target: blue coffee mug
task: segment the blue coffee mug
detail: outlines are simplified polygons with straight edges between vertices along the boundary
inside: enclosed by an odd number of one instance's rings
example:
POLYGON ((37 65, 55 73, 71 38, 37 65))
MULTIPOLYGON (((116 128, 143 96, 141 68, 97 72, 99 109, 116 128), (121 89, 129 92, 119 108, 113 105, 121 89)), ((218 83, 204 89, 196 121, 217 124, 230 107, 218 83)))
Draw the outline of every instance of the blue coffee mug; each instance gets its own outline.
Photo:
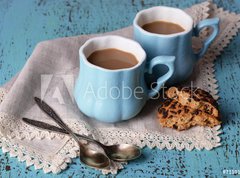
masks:
MULTIPOLYGON (((212 41, 216 38, 219 30, 219 18, 206 19, 198 23, 194 29, 193 26, 193 18, 183 11, 183 10, 175 8, 162 6, 157 6, 144 10, 140 11, 136 16, 133 23, 134 29, 134 37, 137 42, 139 42, 147 54, 147 59, 150 60, 155 57, 161 55, 168 55, 176 57, 175 66, 175 70, 173 76, 168 80, 167 85, 172 85, 180 83, 188 79, 193 71, 194 66, 200 58, 204 55, 212 41), (156 21, 162 21, 171 22, 179 25, 184 28, 184 31, 182 32, 170 34, 157 34, 149 32, 143 29, 142 26, 148 23, 154 22, 156 21), (203 47, 198 53, 194 54, 192 47, 192 35, 198 35, 199 33, 204 27, 211 27, 212 31, 211 35, 203 42, 203 47)), ((160 76, 167 71, 162 66, 158 66, 154 73, 154 77, 160 76)))
POLYGON ((118 36, 104 36, 90 39, 79 49, 80 61, 80 69, 78 78, 76 82, 74 94, 76 102, 80 110, 86 115, 92 118, 105 122, 117 122, 130 119, 139 113, 148 99, 156 95, 163 85, 172 75, 174 71, 174 65, 175 57, 171 56, 158 56, 152 59, 146 68, 146 53, 138 43, 132 40, 118 36), (114 70, 103 68, 90 63, 87 59, 94 51, 103 50, 104 49, 113 48, 133 54, 139 62, 136 65, 130 68, 126 68, 114 70), (159 64, 167 66, 168 72, 157 79, 155 88, 148 89, 145 82, 144 75, 146 73, 151 73, 154 66, 159 65, 159 64))

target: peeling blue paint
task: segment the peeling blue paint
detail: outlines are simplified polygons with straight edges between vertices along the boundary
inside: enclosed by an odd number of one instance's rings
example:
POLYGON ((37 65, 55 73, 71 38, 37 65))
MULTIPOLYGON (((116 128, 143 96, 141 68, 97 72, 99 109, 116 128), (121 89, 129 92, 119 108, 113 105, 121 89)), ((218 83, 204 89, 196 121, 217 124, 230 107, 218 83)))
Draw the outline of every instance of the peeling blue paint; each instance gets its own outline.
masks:
MULTIPOLYGON (((24 65, 37 43, 44 40, 67 36, 103 32, 115 30, 127 26, 131 25, 136 12, 142 9, 158 5, 165 5, 185 8, 202 1, 200 0, 124 0, 120 1, 116 0, 97 0, 93 1, 85 0, 53 0, 49 1, 45 0, 0 0, 0 84, 3 84, 18 72, 24 65)), ((120 171, 117 177, 223 177, 223 169, 236 169, 240 170, 240 158, 239 153, 240 149, 240 98, 239 94, 240 90, 240 48, 240 36, 237 36, 225 50, 221 57, 218 57, 216 64, 216 75, 219 82, 220 107, 224 124, 222 137, 222 146, 211 151, 193 151, 161 150, 155 149, 151 150, 146 147, 143 151, 144 157, 138 160, 129 163, 124 170, 120 171)), ((101 175, 100 172, 90 169, 80 164, 79 159, 74 159, 67 170, 57 175, 49 174, 45 174, 40 170, 35 171, 34 167, 26 168, 24 163, 18 162, 16 158, 10 158, 8 154, 4 154, 0 151, 0 177, 96 177, 101 175)), ((240 0, 216 0, 215 2, 226 9, 240 13, 240 0)))

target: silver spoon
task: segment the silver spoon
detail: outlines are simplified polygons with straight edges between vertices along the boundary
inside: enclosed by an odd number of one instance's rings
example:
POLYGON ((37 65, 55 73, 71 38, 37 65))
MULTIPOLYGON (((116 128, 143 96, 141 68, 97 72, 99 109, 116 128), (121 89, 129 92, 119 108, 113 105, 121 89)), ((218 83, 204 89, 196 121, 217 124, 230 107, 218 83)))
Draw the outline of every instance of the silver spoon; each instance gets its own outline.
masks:
POLYGON ((79 139, 75 134, 61 119, 50 106, 40 99, 36 97, 34 97, 35 100, 37 104, 40 108, 42 110, 48 115, 63 129, 70 135, 72 136, 72 137, 78 144, 80 152, 80 161, 87 165, 91 167, 96 168, 102 169, 103 168, 108 168, 110 165, 110 159, 102 152, 97 151, 92 149, 91 146, 89 149, 88 144, 84 145, 86 144, 81 143, 79 139))
MULTIPOLYGON (((132 160, 138 158, 141 154, 141 150, 139 147, 132 144, 123 144, 107 145, 109 146, 102 144, 102 143, 83 135, 78 135, 80 139, 81 138, 90 141, 98 145, 103 148, 108 157, 115 161, 124 162, 132 160)), ((54 113, 56 119, 60 119, 61 120, 58 115, 54 112, 52 108, 45 103, 45 102, 40 99, 36 97, 34 98, 39 107, 51 117, 53 117, 51 113, 54 113), (45 106, 42 105, 44 104, 45 106)), ((42 124, 46 124, 44 125, 52 128, 55 128, 55 131, 61 132, 58 127, 52 126, 43 122, 42 124)), ((68 133, 63 130, 64 133, 68 133)), ((41 122, 39 121, 34 121, 37 122, 41 122)))
MULTIPOLYGON (((75 133, 76 136, 85 140, 87 140, 95 143, 102 147, 109 158, 116 161, 123 162, 124 162, 138 158, 141 154, 141 152, 140 148, 134 145, 130 144, 126 144, 108 145, 108 146, 101 143, 93 139, 86 136, 75 133)), ((22 118, 23 121, 29 125, 42 129, 55 132, 66 134, 69 134, 65 130, 50 124, 43 122, 26 118, 22 118)))

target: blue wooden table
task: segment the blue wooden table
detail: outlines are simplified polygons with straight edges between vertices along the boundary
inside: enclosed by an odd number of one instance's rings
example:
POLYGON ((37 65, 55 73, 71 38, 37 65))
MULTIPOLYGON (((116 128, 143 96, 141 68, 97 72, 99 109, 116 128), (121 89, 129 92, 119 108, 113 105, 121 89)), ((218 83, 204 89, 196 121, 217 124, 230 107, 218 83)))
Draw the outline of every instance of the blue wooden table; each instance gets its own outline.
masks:
MULTIPOLYGON (((202 1, 200 0, 94 0, 0 0, 0 84, 4 84, 22 68, 37 43, 43 40, 51 39, 61 37, 93 33, 110 31, 131 25, 135 15, 139 10, 158 5, 164 5, 185 8, 202 1)), ((129 163, 124 170, 120 171, 117 177, 225 177, 231 177, 224 170, 240 170, 240 81, 240 36, 236 36, 216 62, 216 75, 218 80, 220 100, 219 100, 223 121, 222 146, 211 151, 194 151, 162 150, 145 148, 143 151, 147 157, 129 163)), ((88 168, 80 164, 79 160, 75 159, 68 169, 58 175, 50 174, 44 174, 42 170, 35 171, 33 167, 26 168, 25 163, 21 163, 15 158, 10 158, 8 154, 4 154, 0 150, 0 177, 92 177, 101 176, 100 172, 88 168)), ((235 12, 240 13, 240 0, 216 0, 215 2, 220 6, 235 12)))

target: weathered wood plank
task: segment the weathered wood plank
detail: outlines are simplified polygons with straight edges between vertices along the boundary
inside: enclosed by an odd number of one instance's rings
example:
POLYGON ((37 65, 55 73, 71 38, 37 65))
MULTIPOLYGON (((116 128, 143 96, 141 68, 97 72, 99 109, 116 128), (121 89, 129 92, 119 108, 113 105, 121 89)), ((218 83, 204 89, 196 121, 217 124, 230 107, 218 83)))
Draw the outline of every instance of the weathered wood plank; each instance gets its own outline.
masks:
MULTIPOLYGON (((62 0, 53 0, 49 1, 45 0, 24 1, 12 0, 1 0, 0 6, 0 85, 7 81, 21 69, 37 43, 43 40, 51 39, 60 37, 110 31, 130 25, 136 13, 142 9, 157 5, 164 5, 186 8, 202 0, 144 0, 97 0, 93 1, 85 0, 72 0, 68 1, 62 0)), ((239 153, 240 149, 240 98, 239 94, 240 90, 240 48, 240 36, 237 36, 232 42, 228 48, 226 48, 222 56, 217 59, 216 64, 216 73, 219 84, 221 110, 224 122, 222 138, 222 147, 209 151, 193 151, 161 150, 155 149, 151 150, 147 148, 143 151, 144 156, 142 159, 130 162, 128 166, 118 174, 118 177, 160 177, 164 176, 171 177, 223 177, 222 169, 240 169, 240 158, 239 153)), ((26 168, 24 163, 19 163, 16 158, 9 158, 9 155, 0 153, 0 177, 52 177, 54 174, 45 174, 41 171, 34 171, 34 167, 26 168)), ((92 177, 99 176, 100 173, 81 165, 78 160, 74 160, 67 170, 55 177, 92 177)), ((215 0, 218 5, 230 10, 240 13, 240 1, 236 0, 215 0)))

